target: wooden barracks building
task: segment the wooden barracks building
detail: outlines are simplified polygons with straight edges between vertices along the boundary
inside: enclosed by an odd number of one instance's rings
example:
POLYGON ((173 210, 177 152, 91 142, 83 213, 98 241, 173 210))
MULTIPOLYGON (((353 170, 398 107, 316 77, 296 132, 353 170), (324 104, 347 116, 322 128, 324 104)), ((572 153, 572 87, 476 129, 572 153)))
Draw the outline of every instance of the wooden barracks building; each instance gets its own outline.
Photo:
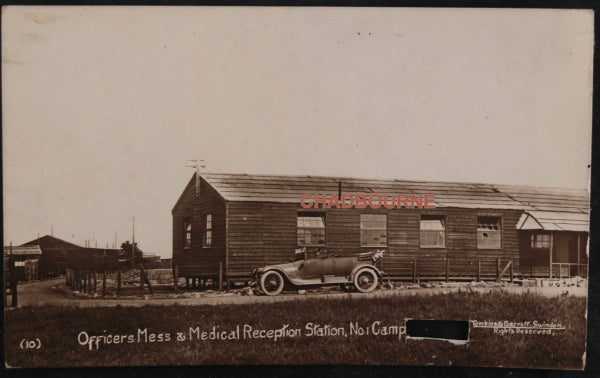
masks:
POLYGON ((491 279, 511 273, 520 276, 558 277, 587 276, 589 219, 589 192, 582 190, 484 184, 305 176, 273 176, 238 174, 207 174, 192 177, 173 209, 173 265, 178 267, 180 276, 190 278, 217 278, 220 270, 226 282, 247 279, 253 269, 265 265, 288 262, 294 258, 294 250, 303 247, 321 257, 335 255, 342 256, 379 248, 386 251, 382 260, 383 274, 391 279, 491 279), (358 202, 349 207, 349 198, 386 197, 387 206, 362 206, 358 202), (332 207, 327 198, 345 199, 332 207))
POLYGON ((18 248, 23 248, 35 246, 41 251, 39 258, 39 274, 41 278, 55 276, 64 274, 68 268, 87 266, 95 268, 106 266, 112 267, 116 265, 118 255, 120 250, 116 249, 83 247, 49 235, 45 235, 29 242, 23 244, 18 248))

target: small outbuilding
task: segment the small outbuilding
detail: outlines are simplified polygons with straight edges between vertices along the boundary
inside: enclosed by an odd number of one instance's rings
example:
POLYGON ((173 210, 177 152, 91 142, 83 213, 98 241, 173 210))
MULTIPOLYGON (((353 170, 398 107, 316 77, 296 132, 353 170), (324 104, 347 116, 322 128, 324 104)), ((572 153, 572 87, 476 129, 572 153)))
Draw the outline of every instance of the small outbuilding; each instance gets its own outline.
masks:
POLYGON ((27 281, 39 279, 39 260, 42 254, 42 252, 39 245, 30 245, 28 246, 4 246, 4 259, 5 271, 12 269, 14 267, 14 273, 16 276, 18 281, 27 281))

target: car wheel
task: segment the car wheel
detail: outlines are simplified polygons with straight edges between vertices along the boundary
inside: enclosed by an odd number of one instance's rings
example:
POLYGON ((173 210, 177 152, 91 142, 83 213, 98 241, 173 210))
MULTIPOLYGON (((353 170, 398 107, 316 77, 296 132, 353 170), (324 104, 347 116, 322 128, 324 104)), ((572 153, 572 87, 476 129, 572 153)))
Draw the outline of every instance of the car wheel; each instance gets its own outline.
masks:
POLYGON ((367 293, 374 291, 378 284, 378 275, 373 269, 363 268, 356 273, 353 281, 354 285, 359 292, 367 293))
POLYGON ((283 290, 284 286, 284 280, 282 276, 279 272, 275 271, 268 271, 261 276, 260 281, 260 287, 264 293, 271 296, 280 294, 283 290))

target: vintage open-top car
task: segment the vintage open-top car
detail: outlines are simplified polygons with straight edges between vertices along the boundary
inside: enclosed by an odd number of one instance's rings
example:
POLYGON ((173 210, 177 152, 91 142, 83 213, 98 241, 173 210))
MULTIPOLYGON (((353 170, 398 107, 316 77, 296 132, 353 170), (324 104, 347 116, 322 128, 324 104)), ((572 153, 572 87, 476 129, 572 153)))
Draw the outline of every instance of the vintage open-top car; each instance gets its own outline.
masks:
POLYGON ((340 257, 333 255, 320 256, 313 258, 306 258, 306 249, 296 250, 297 261, 281 264, 267 266, 253 270, 252 275, 251 288, 258 294, 275 295, 279 294, 286 288, 292 289, 296 288, 339 285, 346 288, 354 287, 359 291, 365 293, 375 290, 380 282, 382 273, 375 265, 377 261, 383 257, 383 250, 376 250, 349 256, 340 257))

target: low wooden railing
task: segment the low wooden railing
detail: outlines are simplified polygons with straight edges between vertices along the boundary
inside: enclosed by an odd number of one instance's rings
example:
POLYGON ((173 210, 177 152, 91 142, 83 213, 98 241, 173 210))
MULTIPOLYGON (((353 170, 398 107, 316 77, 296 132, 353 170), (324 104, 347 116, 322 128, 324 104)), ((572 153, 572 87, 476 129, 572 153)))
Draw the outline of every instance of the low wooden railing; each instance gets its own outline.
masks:
POLYGON ((563 278, 569 278, 575 276, 587 277, 588 272, 587 268, 587 264, 575 263, 552 263, 552 273, 551 277, 562 279, 563 278))
POLYGON ((488 280, 512 280, 516 277, 525 278, 535 277, 542 278, 563 278, 576 276, 587 277, 587 263, 552 263, 552 271, 549 265, 530 265, 530 259, 510 258, 480 258, 423 256, 421 257, 401 257, 383 258, 384 276, 391 279, 406 280, 416 282, 420 280, 475 280, 479 281, 488 280))
POLYGON ((412 258, 396 258, 393 260, 384 261, 384 277, 390 279, 409 280, 416 282, 423 280, 444 280, 448 282, 452 280, 463 280, 467 279, 480 281, 485 280, 499 280, 506 279, 512 281, 515 275, 515 264, 513 259, 491 258, 468 259, 464 258, 424 257, 416 257, 412 258))

